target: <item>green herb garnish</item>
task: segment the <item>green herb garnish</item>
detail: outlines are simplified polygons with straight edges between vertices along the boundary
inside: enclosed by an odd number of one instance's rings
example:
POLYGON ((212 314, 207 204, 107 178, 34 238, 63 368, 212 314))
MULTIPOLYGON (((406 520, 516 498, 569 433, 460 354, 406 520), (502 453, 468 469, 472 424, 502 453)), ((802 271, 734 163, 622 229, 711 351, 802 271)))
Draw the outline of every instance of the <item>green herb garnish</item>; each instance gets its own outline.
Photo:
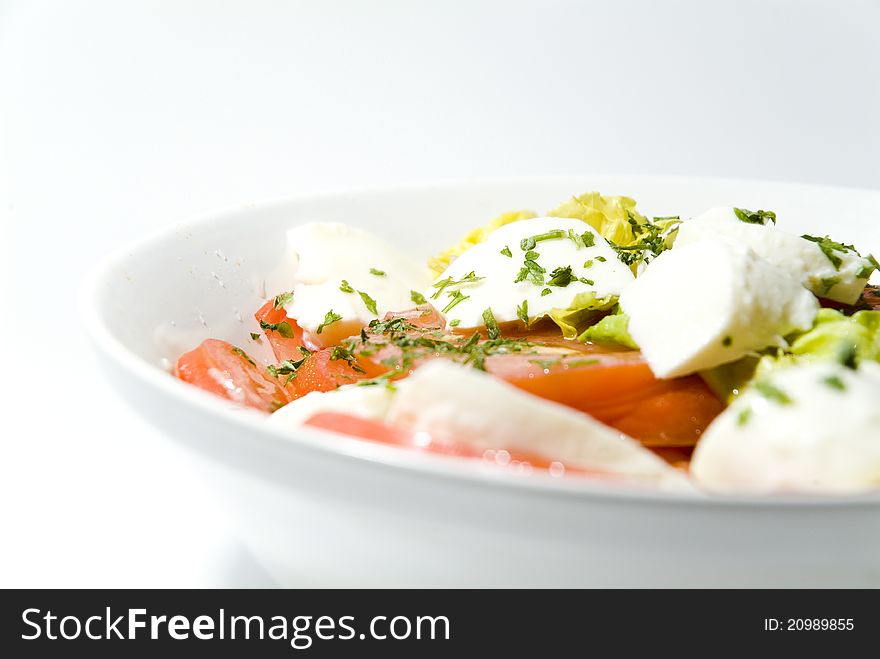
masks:
POLYGON ((451 276, 449 276, 442 280, 435 282, 431 287, 439 289, 430 297, 433 299, 438 299, 442 292, 447 288, 451 286, 459 286, 481 280, 485 278, 476 276, 474 271, 472 271, 459 280, 453 280, 451 276))
POLYGON ((470 297, 465 295, 459 290, 457 290, 449 294, 452 299, 442 310, 442 313, 446 313, 456 306, 456 305, 470 297))
POLYGON ((757 392, 770 401, 780 405, 788 405, 793 403, 793 400, 784 392, 775 386, 767 382, 761 381, 757 381, 754 385, 757 392))
POLYGON ((534 249, 537 243, 546 240, 560 239, 566 237, 566 232, 560 229, 561 230, 551 230, 542 234, 537 234, 537 235, 522 239, 520 242, 520 247, 522 251, 526 252, 534 249))
POLYGON ((545 288, 541 291, 541 295, 542 297, 548 295, 552 293, 551 289, 549 288, 545 288))
POLYGON ((461 322, 460 319, 453 319, 448 322, 449 327, 455 327, 459 326, 461 322))
POLYGON ((856 250, 852 245, 847 245, 834 241, 827 236, 819 237, 805 234, 800 237, 817 244, 823 253, 838 271, 843 260, 834 253, 836 252, 844 253, 856 250))
POLYGON ((845 391, 846 389, 845 383, 843 381, 840 377, 835 375, 832 375, 825 378, 821 381, 828 386, 834 389, 841 391, 845 391))
POLYGON ((734 213, 740 221, 750 224, 766 225, 768 221, 775 225, 776 223, 776 213, 772 211, 757 210, 759 211, 751 211, 747 209, 739 208, 734 208, 734 213))
POLYGON ((273 304, 274 308, 277 309, 282 307, 288 303, 293 299, 293 292, 286 292, 275 296, 273 304))
POLYGON ((276 331, 284 338, 294 338, 295 336, 293 329, 289 322, 285 321, 278 323, 270 323, 260 320, 259 322, 261 329, 276 331))
POLYGON ((256 363, 245 351, 238 347, 232 345, 231 352, 244 359, 252 365, 256 367, 256 363))
POLYGON ((490 340, 499 338, 500 334, 499 328, 491 308, 486 308, 482 314, 482 318, 487 329, 487 335, 490 340))
POLYGON ((316 333, 321 334, 324 328, 332 324, 342 320, 342 315, 335 313, 332 309, 326 313, 323 321, 316 329, 316 333))
POLYGON ((411 300, 414 304, 419 305, 423 305, 427 303, 427 301, 423 294, 415 290, 411 290, 410 294, 411 300))
POLYGON ((840 277, 836 276, 831 276, 833 277, 821 278, 820 281, 823 291, 823 295, 828 293, 832 288, 841 282, 840 277))
POLYGON ((573 275, 571 266, 566 266, 564 267, 558 267, 551 272, 549 281, 547 283, 552 286, 565 287, 569 285, 575 278, 573 275))
POLYGON ((512 253, 508 246, 505 246, 499 253, 503 255, 512 258, 512 253))
POLYGON ((284 385, 289 383, 292 379, 296 377, 297 371, 312 353, 311 351, 304 347, 300 346, 299 349, 303 357, 298 360, 289 359, 282 362, 277 366, 271 365, 267 366, 267 370, 271 376, 276 377, 287 375, 284 385))
POLYGON ((349 349, 341 345, 335 345, 331 351, 329 359, 334 361, 339 360, 345 361, 354 371, 361 373, 365 373, 365 371, 357 362, 355 357, 349 349))
POLYGON ((250 335, 251 339, 256 342, 260 342, 262 337, 259 333, 251 332, 250 335))
POLYGON ((360 297, 364 303, 369 312, 375 315, 379 314, 378 313, 376 303, 376 301, 366 293, 362 291, 357 291, 360 297))
POLYGON ((521 305, 518 305, 516 311, 518 319, 520 319, 528 328, 529 324, 528 300, 524 299, 521 305))
POLYGON ((346 281, 348 280, 342 280, 339 288, 341 292, 348 293, 354 293, 355 289, 346 281))
POLYGON ((369 270, 370 274, 377 276, 382 277, 386 276, 386 272, 381 270, 376 269, 371 267, 369 270))

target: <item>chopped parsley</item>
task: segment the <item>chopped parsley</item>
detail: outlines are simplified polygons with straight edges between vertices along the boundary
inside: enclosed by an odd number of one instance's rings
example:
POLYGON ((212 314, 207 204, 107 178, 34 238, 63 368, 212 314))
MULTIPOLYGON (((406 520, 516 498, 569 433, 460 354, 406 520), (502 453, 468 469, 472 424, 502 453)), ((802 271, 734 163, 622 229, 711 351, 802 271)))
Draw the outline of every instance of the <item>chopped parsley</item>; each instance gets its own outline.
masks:
POLYGON ((573 276, 571 266, 566 266, 564 267, 558 267, 551 272, 549 281, 547 283, 551 286, 566 287, 577 278, 573 276))
POLYGON ((587 285, 592 286, 595 284, 594 280, 582 277, 577 277, 578 281, 587 285))
POLYGON ((520 319, 528 328, 529 324, 528 300, 524 299, 521 305, 518 305, 516 311, 518 319, 520 319))
POLYGON ((594 262, 591 258, 590 260, 585 261, 583 265, 584 268, 587 269, 591 268, 593 266, 594 262))
POLYGON ((414 304, 419 305, 423 305, 427 303, 427 301, 423 294, 415 290, 411 290, 410 293, 411 300, 414 304))
POLYGON ((256 367, 256 362, 243 350, 239 347, 233 346, 231 348, 231 352, 244 359, 252 365, 256 367))
POLYGON ((491 308, 488 308, 483 311, 482 316, 485 325, 487 329, 487 335, 490 340, 498 339, 500 336, 500 331, 497 323, 491 308))
POLYGON ((880 270, 880 264, 872 254, 868 254, 865 258, 869 263, 869 265, 863 265, 856 274, 856 277, 860 279, 868 279, 875 270, 880 270))
POLYGON ((274 308, 277 309, 282 307, 290 302, 293 298, 293 292, 285 292, 275 296, 273 304, 274 308))
POLYGON ((838 271, 843 260, 834 252, 846 253, 850 251, 856 251, 852 245, 847 245, 834 241, 827 236, 819 237, 805 234, 800 237, 817 244, 823 253, 838 271))
POLYGON ((330 360, 335 361, 340 360, 344 361, 355 371, 361 373, 365 373, 365 371, 358 363, 355 357, 349 349, 341 345, 335 345, 331 351, 330 356, 330 360))
POLYGON ((823 378, 822 382, 828 386, 834 389, 841 391, 846 391, 846 385, 840 377, 835 375, 832 375, 827 377, 823 378))
POLYGON ((371 274, 375 276, 382 277, 386 276, 386 272, 371 267, 369 270, 370 274, 371 274))
POLYGON ((595 257, 595 260, 601 262, 605 262, 607 261, 606 257, 605 257, 601 255, 595 257))
POLYGON ((820 280, 821 286, 822 284, 823 295, 828 293, 832 288, 841 282, 841 278, 838 276, 831 276, 833 277, 821 278, 820 280))
POLYGON ((271 323, 261 320, 259 322, 261 329, 276 331, 284 338, 294 338, 295 335, 292 326, 286 320, 279 323, 271 323))
POLYGON ((595 243, 595 237, 593 233, 587 231, 582 234, 579 234, 572 229, 568 229, 568 237, 575 245, 579 249, 585 247, 592 247, 595 243))
POLYGON ((354 293, 355 291, 347 281, 348 280, 342 280, 339 288, 341 292, 346 293, 354 293))
POLYGON ((541 295, 542 297, 548 295, 552 292, 550 288, 545 288, 541 291, 541 295))
POLYGON ((316 329, 316 333, 321 334, 324 328, 332 324, 342 320, 342 315, 335 313, 332 309, 326 313, 323 321, 316 329))
POLYGON ((271 365, 267 366, 267 370, 271 376, 276 377, 283 376, 287 376, 284 384, 287 384, 296 377, 297 371, 312 353, 311 351, 304 347, 300 346, 299 349, 303 357, 298 360, 289 359, 282 362, 277 366, 271 365))
POLYGON ((752 211, 741 208, 733 208, 735 214, 738 219, 744 223, 760 225, 766 226, 768 221, 775 225, 776 223, 776 216, 775 212, 762 210, 752 211))
POLYGON ((758 381, 754 385, 757 392, 770 401, 780 405, 788 405, 793 403, 793 400, 783 391, 778 388, 774 385, 768 382, 758 381))
POLYGON ((366 293, 362 291, 357 291, 360 297, 364 303, 366 307, 371 314, 378 315, 376 301, 366 293))
POLYGON ((850 343, 843 346, 838 355, 838 360, 840 364, 849 369, 857 369, 857 348, 855 344, 850 343))
POLYGON ((500 251, 500 254, 512 258, 512 253, 508 246, 504 245, 506 246, 500 251))
POLYGON ((450 302, 442 309, 442 313, 446 313, 456 306, 458 304, 466 299, 469 299, 470 296, 464 295, 460 290, 456 290, 448 295, 452 298, 450 302))
POLYGON ((524 256, 524 264, 513 283, 518 283, 527 279, 537 286, 543 286, 545 282, 544 279, 545 268, 538 264, 536 260, 539 255, 536 251, 528 250, 524 256))
POLYGON ((368 326, 371 332, 379 334, 391 334, 416 330, 417 328, 414 324, 410 323, 403 317, 398 317, 389 320, 381 321, 377 319, 372 320, 368 326))
POLYGON ((521 240, 520 245, 521 250, 525 252, 533 250, 538 242, 549 240, 560 239, 566 237, 566 232, 560 229, 556 230, 551 230, 542 234, 538 234, 521 240))
POLYGON ((751 418, 752 414, 752 409, 747 407, 740 411, 736 418, 738 426, 745 426, 751 418))
MULTIPOLYGON (((619 245, 609 241, 609 245, 617 252, 618 259, 629 267, 642 262, 646 263, 651 259, 667 249, 667 238, 675 228, 665 227, 650 221, 641 224, 631 212, 627 210, 627 218, 632 230, 634 243, 629 245, 619 245)), ((674 218, 656 218, 658 219, 671 220, 677 222, 674 218)), ((599 261, 605 261, 603 257, 596 257, 599 261)))
POLYGON ((461 321, 460 319, 453 319, 448 322, 449 327, 456 327, 460 325, 461 321))
POLYGON ((261 336, 259 333, 251 332, 250 335, 251 339, 256 342, 260 342, 261 340, 261 336))
POLYGON ((453 280, 451 276, 449 276, 442 280, 435 282, 431 287, 438 289, 431 297, 431 299, 438 299, 445 289, 451 286, 459 286, 481 280, 485 278, 476 276, 475 272, 472 271, 459 280, 453 280))

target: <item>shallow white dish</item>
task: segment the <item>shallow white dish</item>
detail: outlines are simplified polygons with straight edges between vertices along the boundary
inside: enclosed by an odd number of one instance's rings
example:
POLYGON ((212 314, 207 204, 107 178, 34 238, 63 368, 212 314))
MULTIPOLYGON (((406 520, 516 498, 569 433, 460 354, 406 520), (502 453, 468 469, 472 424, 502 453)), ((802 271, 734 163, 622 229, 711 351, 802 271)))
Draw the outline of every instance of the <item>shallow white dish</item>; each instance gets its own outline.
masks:
POLYGON ((108 375, 137 411, 193 451, 196 463, 239 528, 242 540, 280 585, 477 586, 880 586, 880 495, 845 498, 741 498, 693 497, 619 488, 580 478, 513 477, 452 459, 392 448, 313 430, 293 438, 280 435, 256 413, 240 409, 173 378, 166 369, 180 353, 208 337, 224 338, 262 356, 247 334, 259 330, 252 314, 263 301, 262 279, 278 262, 286 228, 308 220, 344 221, 375 232, 424 257, 507 209, 547 210, 571 194, 592 190, 635 197, 647 215, 692 214, 720 204, 776 210, 783 228, 825 234, 880 254, 880 192, 785 184, 700 179, 581 176, 457 183, 312 196, 232 209, 179 225, 122 250, 99 266, 83 286, 83 317, 108 375))

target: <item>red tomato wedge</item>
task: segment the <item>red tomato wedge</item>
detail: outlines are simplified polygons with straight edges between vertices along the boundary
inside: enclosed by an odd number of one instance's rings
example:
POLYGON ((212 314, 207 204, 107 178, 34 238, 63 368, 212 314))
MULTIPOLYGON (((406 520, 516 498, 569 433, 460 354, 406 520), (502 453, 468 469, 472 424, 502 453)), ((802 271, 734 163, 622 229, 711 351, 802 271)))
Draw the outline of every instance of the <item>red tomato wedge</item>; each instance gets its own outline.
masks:
POLYGON ((304 345, 303 330, 297 325, 296 321, 288 317, 283 307, 276 309, 273 297, 255 313, 255 318, 260 324, 278 362, 282 362, 289 359, 297 360, 301 358, 300 347, 304 345), (278 329, 269 329, 266 325, 277 326, 278 329))
POLYGON ((553 364, 542 364, 519 354, 488 357, 486 365, 487 371, 534 395, 577 409, 639 440, 647 446, 689 446, 696 443, 702 432, 725 407, 698 375, 661 381, 655 377, 638 351, 596 353, 585 359, 583 355, 559 360, 553 364))
POLYGON ((216 339, 208 339, 193 350, 181 356, 178 360, 175 373, 178 378, 231 401, 267 412, 271 412, 289 402, 292 398, 286 389, 275 379, 269 376, 265 368, 257 365, 245 352, 227 342, 216 339))
POLYGON ((387 372, 387 368, 364 357, 353 358, 347 353, 341 352, 336 348, 325 348, 311 354, 297 371, 295 378, 290 381, 290 386, 294 393, 294 397, 302 396, 313 391, 330 391, 346 384, 352 384, 362 380, 379 376, 387 372))
POLYGON ((306 421, 306 425, 331 431, 354 436, 376 442, 419 450, 480 460, 513 470, 526 471, 530 469, 549 470, 553 476, 565 473, 588 473, 602 474, 603 472, 566 468, 562 463, 531 454, 513 453, 501 448, 482 450, 474 448, 462 441, 446 441, 440 440, 423 431, 414 431, 393 426, 380 421, 334 412, 323 412, 314 415, 306 421))

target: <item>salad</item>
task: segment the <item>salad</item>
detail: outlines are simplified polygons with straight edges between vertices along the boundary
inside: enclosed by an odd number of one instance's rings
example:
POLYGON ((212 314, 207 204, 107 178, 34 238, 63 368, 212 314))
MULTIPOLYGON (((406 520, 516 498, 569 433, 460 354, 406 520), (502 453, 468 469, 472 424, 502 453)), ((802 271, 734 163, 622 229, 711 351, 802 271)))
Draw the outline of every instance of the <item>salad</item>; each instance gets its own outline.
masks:
POLYGON ((880 291, 869 282, 878 260, 828 236, 799 235, 786 230, 773 212, 733 207, 714 208, 692 218, 645 216, 632 198, 588 193, 570 199, 542 216, 526 210, 506 212, 424 263, 376 236, 346 224, 313 222, 291 228, 279 253, 279 266, 265 278, 271 295, 255 313, 251 344, 268 344, 275 358, 270 364, 252 356, 253 348, 210 338, 177 359, 175 376, 235 403, 266 412, 267 422, 292 433, 305 425, 417 451, 443 454, 516 474, 543 472, 555 477, 592 478, 671 489, 753 493, 784 492, 856 493, 880 487, 880 291))

